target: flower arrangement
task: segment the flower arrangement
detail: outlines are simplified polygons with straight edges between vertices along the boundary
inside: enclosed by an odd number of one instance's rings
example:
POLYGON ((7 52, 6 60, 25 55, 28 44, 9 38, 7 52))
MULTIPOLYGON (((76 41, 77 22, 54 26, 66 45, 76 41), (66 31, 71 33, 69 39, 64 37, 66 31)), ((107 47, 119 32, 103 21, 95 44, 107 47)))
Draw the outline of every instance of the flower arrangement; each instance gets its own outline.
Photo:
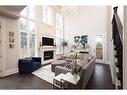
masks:
POLYGON ((39 42, 39 48, 38 46, 39 50, 43 47, 43 46, 41 42, 39 42))
POLYGON ((80 73, 81 68, 80 68, 75 65, 74 64, 74 68, 72 70, 72 75, 76 75, 74 74, 79 75, 80 73))
POLYGON ((63 49, 63 54, 65 51, 65 47, 68 46, 68 42, 64 40, 62 43, 63 49))
POLYGON ((78 57, 78 52, 74 52, 72 61, 73 65, 72 70, 72 75, 79 75, 80 73, 81 68, 76 65, 78 57))
POLYGON ((68 45, 67 41, 63 41, 62 44, 63 47, 68 45))

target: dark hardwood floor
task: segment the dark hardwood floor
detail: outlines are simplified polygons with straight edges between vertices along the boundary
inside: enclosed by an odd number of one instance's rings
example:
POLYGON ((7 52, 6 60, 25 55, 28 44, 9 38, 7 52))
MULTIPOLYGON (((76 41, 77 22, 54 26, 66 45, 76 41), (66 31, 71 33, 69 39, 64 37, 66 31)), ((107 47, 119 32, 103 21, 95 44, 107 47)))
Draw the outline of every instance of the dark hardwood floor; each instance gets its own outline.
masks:
MULTIPOLYGON (((0 89, 51 89, 53 88, 52 85, 45 81, 39 78, 34 75, 30 74, 22 74, 22 75, 17 73, 17 74, 12 75, 2 78, 0 78, 0 89)), ((109 65, 106 64, 96 63, 95 68, 95 70, 88 84, 86 89, 114 89, 114 87, 112 83, 110 71, 109 65)))
POLYGON ((96 63, 95 68, 95 70, 92 76, 89 81, 87 86, 86 89, 115 89, 114 85, 112 83, 111 73, 110 68, 108 64, 96 63))
POLYGON ((32 74, 21 74, 23 75, 19 74, 13 74, 15 75, 11 75, 7 77, 3 78, 0 79, 0 89, 52 89, 52 85, 45 81, 44 81, 41 79, 32 74))

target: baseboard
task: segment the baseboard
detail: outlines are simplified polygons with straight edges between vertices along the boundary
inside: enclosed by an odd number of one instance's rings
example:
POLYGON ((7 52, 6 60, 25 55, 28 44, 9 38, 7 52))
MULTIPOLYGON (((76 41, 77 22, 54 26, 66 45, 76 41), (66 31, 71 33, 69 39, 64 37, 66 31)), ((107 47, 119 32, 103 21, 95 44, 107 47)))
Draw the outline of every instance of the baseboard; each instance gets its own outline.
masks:
POLYGON ((4 76, 7 76, 13 74, 18 73, 18 68, 13 68, 15 69, 10 69, 6 71, 5 72, 4 76))
POLYGON ((112 82, 115 86, 115 82, 114 75, 113 68, 111 64, 111 61, 109 65, 110 65, 111 76, 112 78, 112 82))

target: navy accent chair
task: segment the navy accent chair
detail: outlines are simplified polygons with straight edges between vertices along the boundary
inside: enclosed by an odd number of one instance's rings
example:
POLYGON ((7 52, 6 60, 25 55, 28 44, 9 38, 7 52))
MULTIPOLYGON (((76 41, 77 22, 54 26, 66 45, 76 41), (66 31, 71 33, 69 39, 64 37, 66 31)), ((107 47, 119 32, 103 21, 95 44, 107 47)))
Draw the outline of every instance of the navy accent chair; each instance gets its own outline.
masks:
POLYGON ((40 68, 41 66, 41 57, 29 57, 27 58, 19 59, 18 63, 19 73, 30 73, 40 68))

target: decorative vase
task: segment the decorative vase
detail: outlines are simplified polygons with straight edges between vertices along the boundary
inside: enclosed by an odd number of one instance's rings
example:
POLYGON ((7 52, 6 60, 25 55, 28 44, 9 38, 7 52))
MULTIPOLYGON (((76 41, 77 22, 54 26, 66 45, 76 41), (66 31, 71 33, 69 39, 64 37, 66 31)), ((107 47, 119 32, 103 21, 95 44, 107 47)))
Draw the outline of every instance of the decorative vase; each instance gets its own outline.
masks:
POLYGON ((79 74, 74 74, 73 77, 74 75, 74 79, 76 79, 78 75, 79 74))

